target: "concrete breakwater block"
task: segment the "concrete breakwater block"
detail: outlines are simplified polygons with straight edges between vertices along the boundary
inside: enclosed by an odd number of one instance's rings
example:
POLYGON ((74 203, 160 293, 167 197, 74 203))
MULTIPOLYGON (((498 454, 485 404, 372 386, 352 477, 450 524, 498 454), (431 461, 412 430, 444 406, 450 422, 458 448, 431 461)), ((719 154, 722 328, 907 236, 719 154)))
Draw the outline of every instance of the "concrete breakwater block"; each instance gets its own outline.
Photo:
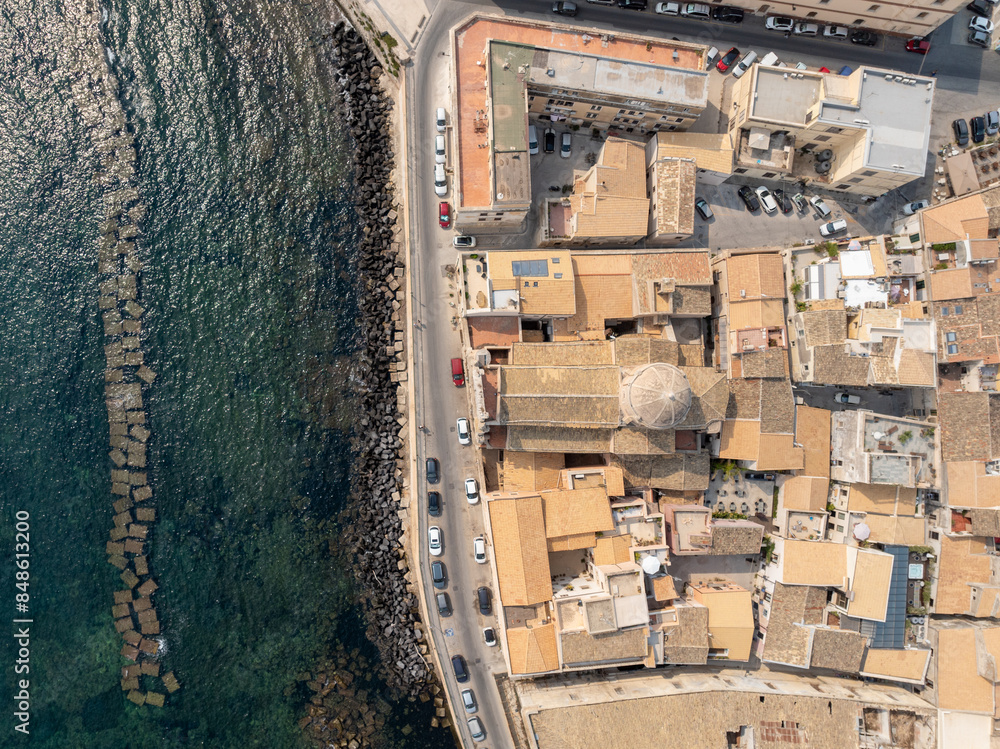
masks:
POLYGON ((142 555, 144 552, 144 543, 133 538, 129 538, 124 541, 125 551, 130 554, 137 555, 142 555))
POLYGON ((135 513, 137 521, 144 522, 154 522, 156 515, 155 509, 151 507, 141 507, 136 509, 135 513))
POLYGON ((141 334, 141 323, 137 320, 126 320, 121 323, 122 334, 132 336, 136 336, 141 334))
POLYGON ((133 489, 132 495, 136 502, 146 501, 152 497, 152 489, 148 486, 144 486, 133 489))
POLYGON ((131 512, 126 510, 115 515, 113 519, 115 526, 122 527, 126 527, 133 522, 133 518, 131 512))
POLYGON ((115 627, 118 632, 122 633, 132 628, 132 620, 130 616, 128 617, 122 618, 115 621, 115 627))
POLYGON ((124 363, 128 366, 141 366, 143 363, 143 354, 141 350, 139 351, 129 351, 124 356, 124 363))
POLYGON ((138 588, 138 592, 143 596, 150 596, 154 591, 158 589, 158 585, 152 579, 148 579, 138 588))
POLYGON ((147 476, 146 472, 129 471, 127 482, 134 486, 141 486, 147 484, 147 476))
POLYGON ((119 541, 123 539, 127 536, 127 528, 123 526, 116 526, 109 531, 109 536, 112 541, 119 541))
POLYGON ((109 555, 124 555, 124 545, 123 543, 108 541, 106 544, 106 553, 109 555))
POLYGON ((163 707, 164 703, 165 697, 162 693, 152 692, 147 692, 145 696, 147 705, 152 705, 158 707, 163 707))
POLYGON ((131 570, 127 569, 120 576, 123 582, 130 588, 134 588, 139 582, 138 578, 131 570))
POLYGON ((180 685, 172 671, 165 674, 162 678, 163 684, 169 693, 175 692, 180 689, 180 685))
POLYGON ((113 566, 120 570, 125 570, 128 565, 128 561, 124 556, 118 555, 113 555, 108 558, 108 562, 113 566))
POLYGON ((144 314, 144 308, 134 301, 128 300, 124 306, 124 311, 131 317, 137 320, 144 314))
POLYGON ((133 609, 138 612, 151 608, 152 604, 151 598, 147 596, 143 596, 136 599, 132 602, 133 609))
POLYGON ((122 639, 128 644, 138 648, 142 638, 135 630, 129 629, 122 633, 122 639))
MULTIPOLYGON (((136 440, 143 443, 147 442, 151 434, 148 429, 140 425, 133 425, 130 430, 130 436, 136 440)), ((145 481, 141 482, 145 484, 145 481)))
POLYGON ((132 559, 137 575, 144 576, 149 574, 147 559, 145 556, 137 556, 132 559))
POLYGON ((127 659, 133 661, 137 661, 139 657, 139 652, 137 647, 124 643, 121 649, 120 654, 127 659))
POLYGON ((139 368, 136 374, 137 376, 148 384, 151 384, 155 379, 157 375, 154 371, 144 365, 139 368))
POLYGON ((113 506, 115 510, 119 514, 128 510, 133 507, 133 503, 130 497, 125 496, 116 501, 113 506))
POLYGON ((125 603, 131 603, 133 599, 132 590, 118 590, 114 592, 114 600, 116 604, 125 603))
POLYGON ((138 646, 141 651, 150 655, 156 655, 159 649, 159 643, 158 641, 146 638, 142 638, 138 646))
POLYGON ((140 410, 135 410, 133 411, 128 411, 126 415, 128 424, 144 424, 146 421, 146 415, 144 411, 140 410))
MULTIPOLYGON (((127 461, 125 454, 117 447, 109 452, 109 457, 116 465, 120 467, 125 465, 127 461)), ((112 434, 113 437, 120 436, 112 434)))
MULTIPOLYGON (((106 400, 110 401, 116 405, 120 404, 125 410, 133 410, 142 409, 142 401, 141 386, 137 383, 113 383, 105 385, 106 400)), ((116 341, 112 346, 116 345, 120 348, 116 353, 120 354, 121 341, 116 341)), ((106 351, 110 347, 106 346, 106 351)))

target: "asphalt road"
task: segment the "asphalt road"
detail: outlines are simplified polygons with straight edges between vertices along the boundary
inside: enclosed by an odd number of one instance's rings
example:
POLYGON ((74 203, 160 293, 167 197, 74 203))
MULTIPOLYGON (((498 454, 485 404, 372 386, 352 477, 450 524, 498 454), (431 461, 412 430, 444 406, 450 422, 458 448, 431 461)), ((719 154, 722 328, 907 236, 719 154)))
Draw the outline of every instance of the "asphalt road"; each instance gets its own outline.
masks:
MULTIPOLYGON (((483 627, 496 626, 495 618, 479 615, 475 589, 492 585, 490 566, 475 563, 471 541, 484 531, 482 503, 470 506, 465 498, 464 481, 469 475, 481 480, 475 447, 459 445, 456 434, 456 418, 469 415, 468 391, 452 384, 450 359, 461 355, 461 339, 456 326, 445 267, 455 262, 457 254, 450 244, 455 232, 438 227, 438 198, 433 189, 434 108, 450 105, 450 56, 446 55, 449 29, 456 17, 439 6, 422 35, 412 66, 406 68, 409 109, 407 113, 411 271, 414 318, 415 418, 425 429, 418 432, 417 456, 418 474, 414 521, 420 550, 419 563, 426 593, 430 629, 443 666, 447 692, 454 708, 463 745, 473 746, 459 692, 473 688, 479 707, 477 714, 486 729, 488 747, 513 748, 505 715, 492 673, 505 671, 499 647, 486 647, 482 634, 483 627), (445 563, 453 615, 447 618, 438 616, 430 570, 426 529, 435 524, 443 530, 445 563), (423 469, 426 457, 439 458, 442 476, 440 483, 428 488, 423 469), (450 662, 452 655, 464 655, 471 676, 469 683, 457 684, 450 662), (442 493, 442 516, 431 519, 427 512, 426 492, 430 488, 442 493)), ((453 200, 451 192, 443 199, 453 200)))

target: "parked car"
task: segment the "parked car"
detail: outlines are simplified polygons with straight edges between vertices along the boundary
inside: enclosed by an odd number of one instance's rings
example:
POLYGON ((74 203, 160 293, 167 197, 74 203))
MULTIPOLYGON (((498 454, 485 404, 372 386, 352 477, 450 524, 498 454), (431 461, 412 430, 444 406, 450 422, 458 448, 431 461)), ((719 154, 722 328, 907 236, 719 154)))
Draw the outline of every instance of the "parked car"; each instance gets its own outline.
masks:
POLYGON ((485 740, 486 736, 485 730, 481 722, 478 717, 473 717, 466 720, 473 739, 478 742, 485 740))
POLYGON ((746 186, 741 186, 738 190, 738 195, 744 203, 749 211, 754 212, 760 208, 760 204, 758 199, 753 190, 746 186))
POLYGON ((456 680, 460 683, 464 683, 469 681, 469 676, 464 657, 460 655, 456 655, 451 658, 456 680))
POLYGON ((970 44, 984 48, 988 48, 990 44, 990 34, 979 30, 975 31, 971 31, 968 35, 967 40, 970 44))
POLYGON ((764 211, 769 214, 777 212, 778 206, 769 189, 765 186, 758 186, 755 191, 758 198, 764 211))
POLYGON ((438 132, 445 132, 446 128, 446 112, 444 108, 440 107, 436 109, 436 128, 438 132))
POLYGON ((924 55, 929 51, 930 45, 930 41, 922 37, 914 37, 905 42, 905 50, 911 52, 924 55))
POLYGON ((984 113, 984 118, 986 125, 986 135, 989 136, 996 135, 1000 130, 1000 113, 996 110, 992 110, 984 113))
POLYGON ((498 643, 496 636, 495 631, 492 627, 488 627, 483 629, 484 642, 489 647, 495 647, 498 643))
POLYGON ((461 445, 467 445, 471 444, 471 436, 468 419, 463 417, 458 419, 456 423, 457 435, 458 440, 461 445))
POLYGON ((744 18, 744 10, 740 8, 731 6, 720 6, 712 9, 711 12, 712 19, 722 22, 737 24, 742 22, 744 18))
POLYGON ((647 0, 618 0, 618 8, 631 9, 641 11, 645 10, 647 7, 647 0))
POLYGON ((852 395, 846 392, 840 391, 834 394, 834 399, 836 403, 856 405, 860 404, 860 396, 852 395))
POLYGON ((695 202, 695 208, 704 221, 712 219, 714 215, 708 203, 702 198, 697 198, 695 202))
POLYGON ((444 165, 442 164, 436 164, 434 171, 434 187, 436 195, 443 196, 447 194, 447 178, 444 165))
POLYGON ((817 36, 820 32, 820 28, 816 23, 797 22, 793 29, 793 34, 804 36, 817 36))
POLYGON ((717 71, 724 72, 728 71, 729 67, 734 64, 741 54, 739 49, 733 46, 724 56, 720 58, 716 64, 717 71))
POLYGON ((972 0, 966 7, 975 14, 986 17, 991 17, 995 6, 988 0, 972 0))
POLYGON ((450 206, 448 202, 444 201, 439 203, 439 226, 446 229, 450 227, 451 222, 450 213, 450 206))
POLYGON ((757 59, 757 53, 751 50, 737 63, 733 70, 733 77, 737 79, 741 77, 757 59))
POLYGON ((981 116, 970 118, 971 132, 971 138, 974 143, 980 143, 984 141, 985 137, 985 119, 981 116))
POLYGON ((796 208, 801 212, 804 212, 808 210, 808 204, 804 196, 800 193, 796 193, 791 199, 796 208))
POLYGON ((849 30, 846 26, 826 25, 823 30, 823 37, 827 38, 840 40, 847 39, 849 35, 849 30))
POLYGON ((435 163, 446 163, 446 140, 444 135, 437 135, 435 138, 435 163))
POLYGON ((873 32, 865 30, 859 30, 851 35, 850 40, 852 43, 864 46, 874 46, 878 44, 880 39, 879 35, 873 32))
POLYGON ((479 489, 477 479, 469 477, 465 481, 465 489, 468 503, 472 505, 479 503, 479 489))
POLYGON ((772 194, 780 209, 784 213, 791 213, 793 209, 792 204, 787 195, 780 189, 774 189, 772 194))
POLYGON ((427 498, 428 502, 428 512, 430 516, 437 517, 441 515, 441 505, 440 494, 437 492, 428 492, 427 498))
POLYGON ((477 712, 478 706, 472 689, 466 689, 461 692, 462 699, 466 714, 473 714, 477 712))
POLYGON ((452 609, 449 597, 447 593, 438 593, 435 598, 439 614, 442 617, 450 617, 452 614, 452 609))
POLYGON ((476 562, 482 564, 486 563, 487 559, 485 545, 485 540, 483 536, 479 536, 474 539, 474 556, 476 562))
POLYGON ((572 140, 571 132, 564 132, 561 137, 561 141, 560 156, 564 158, 569 158, 571 154, 572 140))
POLYGON ((905 215, 912 215, 918 211, 928 207, 930 204, 930 200, 921 200, 908 203, 902 209, 902 213, 905 215))
POLYGON ((844 231, 847 227, 847 221, 844 219, 838 219, 831 222, 829 222, 820 226, 820 234, 825 237, 844 231))
POLYGON ((492 598, 490 588, 483 586, 477 589, 477 597, 480 614, 487 616, 492 615, 492 598))
POLYGON ((774 16, 770 16, 765 19, 765 28, 771 30, 786 32, 791 32, 796 24, 793 19, 788 17, 774 16))
POLYGON ((544 153, 552 153, 555 149, 555 131, 551 128, 546 128, 544 135, 544 153))
POLYGON ((477 242, 475 237, 467 235, 459 235, 453 238, 453 246, 456 248, 473 248, 476 246, 477 242))
POLYGON ((759 62, 758 64, 764 66, 778 66, 785 67, 785 64, 780 62, 777 55, 773 51, 767 53, 759 62))
POLYGON ((831 210, 820 196, 814 196, 808 200, 810 203, 820 216, 825 218, 831 215, 831 210))
POLYGON ((967 123, 964 119, 958 119, 953 121, 952 125, 954 134, 958 145, 963 146, 967 145, 969 141, 969 131, 967 123))
POLYGON ((438 483, 440 479, 439 468, 439 464, 437 459, 432 457, 426 458, 426 478, 428 483, 433 484, 438 483))
POLYGON ((679 15, 681 3, 677 2, 658 2, 654 8, 655 13, 669 15, 679 15))
POLYGON ((441 556, 443 552, 443 535, 440 527, 436 526, 431 526, 428 531, 429 551, 432 556, 441 556))
POLYGON ((994 29, 994 23, 988 18, 979 16, 975 16, 970 20, 968 28, 974 31, 981 31, 989 35, 994 29))
POLYGON ((709 50, 706 56, 706 70, 710 69, 715 63, 720 51, 716 46, 712 46, 709 50))
POLYGON ((529 125, 528 132, 528 137, 529 155, 536 155, 539 151, 539 144, 537 136, 537 130, 535 125, 529 125))
POLYGON ((465 385, 464 372, 464 365, 463 360, 459 357, 451 359, 451 367, 453 383, 456 387, 461 387, 465 385))
POLYGON ((687 17, 708 20, 710 17, 710 9, 707 4, 697 3, 682 3, 681 15, 687 17))
POLYGON ((441 589, 445 588, 447 584, 447 578, 446 569, 444 563, 440 561, 435 561, 431 563, 432 580, 434 587, 441 589))
POLYGON ((577 12, 577 8, 574 2, 570 2, 562 0, 553 3, 552 10, 554 13, 567 16, 576 16, 577 12))

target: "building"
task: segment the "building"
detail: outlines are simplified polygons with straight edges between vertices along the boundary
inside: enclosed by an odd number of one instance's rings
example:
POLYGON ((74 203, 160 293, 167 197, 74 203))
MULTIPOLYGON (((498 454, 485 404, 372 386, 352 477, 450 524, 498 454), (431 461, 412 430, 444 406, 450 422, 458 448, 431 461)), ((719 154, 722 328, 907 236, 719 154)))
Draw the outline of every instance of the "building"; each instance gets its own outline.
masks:
POLYGON ((960 0, 906 0, 890 3, 873 3, 866 0, 838 0, 832 3, 827 0, 810 0, 804 3, 790 0, 779 0, 764 6, 750 0, 733 0, 729 4, 744 8, 751 12, 772 15, 785 16, 812 23, 857 27, 875 30, 897 36, 924 36, 955 16, 967 3, 960 0))
POLYGON ((924 175, 934 91, 934 79, 900 74, 896 72, 862 66, 847 75, 756 65, 734 87, 730 135, 736 151, 734 173, 753 177, 804 182, 827 190, 875 197, 924 175))
POLYGON ((936 424, 858 410, 849 410, 835 412, 832 417, 831 448, 831 478, 842 483, 880 484, 903 487, 932 488, 940 485, 936 424))
POLYGON ((669 159, 690 159, 694 161, 696 169, 695 174, 697 182, 710 185, 718 185, 728 180, 733 174, 733 150, 728 133, 719 133, 666 132, 662 130, 653 134, 646 145, 647 171, 660 160, 669 159))
POLYGON ((618 132, 642 134, 662 130, 683 130, 690 127, 707 105, 708 75, 705 69, 706 46, 619 33, 610 36, 594 30, 490 16, 475 16, 452 30, 452 55, 456 72, 455 93, 450 110, 454 132, 454 221, 457 229, 476 234, 520 231, 532 203, 528 133, 529 121, 538 125, 540 138, 544 129, 558 122, 582 134, 618 132))

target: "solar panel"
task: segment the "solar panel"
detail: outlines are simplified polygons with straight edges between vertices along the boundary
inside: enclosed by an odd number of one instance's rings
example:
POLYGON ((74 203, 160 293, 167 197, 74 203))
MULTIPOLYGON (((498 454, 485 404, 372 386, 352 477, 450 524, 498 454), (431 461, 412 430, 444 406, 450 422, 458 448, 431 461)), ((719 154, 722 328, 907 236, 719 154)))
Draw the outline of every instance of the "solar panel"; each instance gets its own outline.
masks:
POLYGON ((537 260, 512 261, 511 266, 513 275, 519 277, 548 277, 548 260, 537 260))
POLYGON ((905 625, 907 601, 907 575, 909 556, 908 546, 889 545, 884 547, 884 551, 894 557, 889 589, 886 622, 875 622, 871 648, 883 648, 902 649, 905 644, 905 625))

